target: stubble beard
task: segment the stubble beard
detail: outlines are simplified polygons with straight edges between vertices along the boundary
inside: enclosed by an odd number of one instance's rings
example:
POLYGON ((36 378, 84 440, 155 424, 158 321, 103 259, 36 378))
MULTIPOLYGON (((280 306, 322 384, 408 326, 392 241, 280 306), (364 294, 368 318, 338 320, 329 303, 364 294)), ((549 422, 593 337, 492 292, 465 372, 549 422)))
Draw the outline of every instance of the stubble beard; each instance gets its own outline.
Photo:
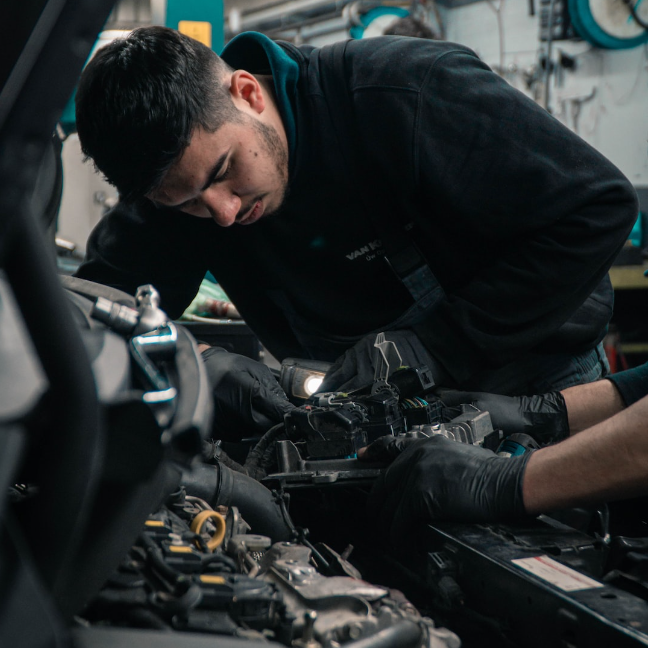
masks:
POLYGON ((277 130, 273 126, 260 122, 257 120, 252 120, 253 126, 260 139, 261 144, 264 150, 272 161, 277 171, 278 179, 280 186, 279 200, 277 206, 270 212, 264 214, 265 217, 275 215, 280 212, 284 204, 288 194, 288 152, 281 139, 277 130))

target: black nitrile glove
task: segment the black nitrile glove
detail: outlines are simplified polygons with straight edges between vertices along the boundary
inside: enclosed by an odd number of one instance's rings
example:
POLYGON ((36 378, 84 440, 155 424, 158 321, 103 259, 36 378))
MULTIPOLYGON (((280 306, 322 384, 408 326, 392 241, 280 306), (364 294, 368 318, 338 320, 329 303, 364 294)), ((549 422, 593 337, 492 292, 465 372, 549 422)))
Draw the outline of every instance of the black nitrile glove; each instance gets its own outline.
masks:
POLYGON ((561 441, 569 436, 569 427, 567 411, 564 399, 561 393, 557 391, 541 395, 513 397, 479 392, 466 392, 444 389, 434 391, 446 406, 451 407, 466 403, 472 404, 480 410, 489 412, 494 429, 502 429, 506 436, 515 433, 526 433, 542 445, 561 441))
MULTIPOLYGON (((372 383, 374 379, 376 354, 374 345, 376 338, 376 334, 371 334, 364 337, 337 359, 327 373, 319 391, 323 392, 332 391, 351 391, 363 387, 372 383)), ((415 333, 410 330, 384 332, 385 340, 394 342, 401 357, 401 366, 414 367, 426 365, 431 372, 436 385, 443 384, 443 378, 445 374, 440 364, 433 358, 415 333)), ((390 366, 390 374, 397 370, 398 366, 390 366)))
POLYGON ((390 525, 390 539, 395 544, 407 544, 407 540, 416 530, 417 525, 434 520, 466 521, 475 522, 500 521, 525 515, 522 491, 523 474, 531 452, 518 457, 503 458, 483 448, 450 440, 439 434, 426 439, 402 439, 388 436, 379 438, 360 455, 364 461, 393 461, 375 482, 367 503, 369 515, 390 525))
POLYGON ((214 438, 237 442, 243 438, 261 435, 273 426, 283 421, 284 414, 294 408, 269 368, 261 363, 242 355, 231 353, 219 347, 211 347, 202 353, 214 398, 214 420, 212 432, 214 438))

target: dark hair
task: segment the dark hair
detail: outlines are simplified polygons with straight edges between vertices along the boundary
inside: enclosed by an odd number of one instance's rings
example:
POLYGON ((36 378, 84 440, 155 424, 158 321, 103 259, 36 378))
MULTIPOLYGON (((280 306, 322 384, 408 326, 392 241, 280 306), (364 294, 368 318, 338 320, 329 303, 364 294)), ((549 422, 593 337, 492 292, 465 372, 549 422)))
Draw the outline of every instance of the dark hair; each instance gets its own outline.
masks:
POLYGON ((396 20, 383 31, 383 35, 409 36, 434 40, 439 39, 434 31, 422 21, 411 16, 406 16, 396 20))
POLYGON ((213 133, 226 122, 238 121, 239 115, 224 81, 224 75, 231 70, 212 50, 198 42, 169 28, 156 26, 137 29, 124 39, 118 39, 98 50, 83 72, 76 94, 76 125, 83 152, 118 190, 123 200, 139 198, 157 188, 168 170, 189 145, 193 131, 197 126, 213 133))

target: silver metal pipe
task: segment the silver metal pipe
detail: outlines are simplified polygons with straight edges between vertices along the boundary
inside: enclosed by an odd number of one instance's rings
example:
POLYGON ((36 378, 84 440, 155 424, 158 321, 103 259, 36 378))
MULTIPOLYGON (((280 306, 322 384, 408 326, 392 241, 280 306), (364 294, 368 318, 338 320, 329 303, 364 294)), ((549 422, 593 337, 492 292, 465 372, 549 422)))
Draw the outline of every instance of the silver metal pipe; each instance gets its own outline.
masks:
MULTIPOLYGON (((268 7, 246 13, 242 13, 240 23, 240 31, 260 31, 264 33, 283 29, 298 28, 309 22, 319 21, 323 19, 339 17, 346 5, 350 4, 353 0, 339 0, 322 2, 322 0, 295 0, 297 1, 279 5, 275 3, 268 7)), ((232 32, 228 37, 235 36, 232 32)))

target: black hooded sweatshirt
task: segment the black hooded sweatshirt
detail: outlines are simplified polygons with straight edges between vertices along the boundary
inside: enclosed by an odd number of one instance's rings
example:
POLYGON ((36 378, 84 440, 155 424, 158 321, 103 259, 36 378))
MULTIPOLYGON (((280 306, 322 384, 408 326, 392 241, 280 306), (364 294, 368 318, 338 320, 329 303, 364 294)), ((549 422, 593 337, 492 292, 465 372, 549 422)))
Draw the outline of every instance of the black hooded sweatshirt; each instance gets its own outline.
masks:
POLYGON ((320 48, 270 42, 261 48, 259 35, 241 35, 223 57, 235 66, 258 74, 274 71, 266 51, 277 48, 297 64, 298 78, 291 87, 277 87, 279 102, 289 101, 291 147, 289 192, 282 211, 250 226, 221 228, 213 222, 155 206, 147 200, 117 206, 94 229, 79 276, 133 293, 139 284, 152 283, 161 292, 163 308, 177 318, 193 298, 207 269, 213 273, 264 345, 279 359, 289 356, 332 360, 364 335, 381 330, 412 328, 457 385, 479 388, 470 377, 537 354, 577 354, 593 348, 603 337, 612 312, 613 293, 606 274, 638 215, 637 197, 630 183, 613 164, 540 107, 494 73, 470 50, 458 44, 401 37, 386 37, 338 43, 320 48), (417 254, 426 262, 419 282, 432 285, 426 296, 414 299, 393 268, 407 275, 417 254))

